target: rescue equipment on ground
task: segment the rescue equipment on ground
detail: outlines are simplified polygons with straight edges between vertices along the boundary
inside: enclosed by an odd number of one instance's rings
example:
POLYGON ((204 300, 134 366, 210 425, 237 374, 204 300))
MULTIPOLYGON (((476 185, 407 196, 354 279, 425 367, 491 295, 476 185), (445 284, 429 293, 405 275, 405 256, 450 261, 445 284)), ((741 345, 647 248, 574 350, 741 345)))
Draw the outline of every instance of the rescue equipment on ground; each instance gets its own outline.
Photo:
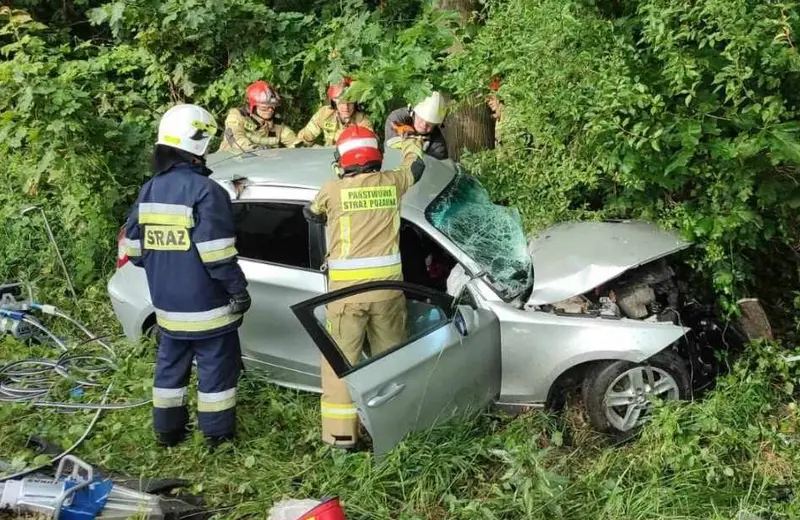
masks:
POLYGON ((300 500, 295 499, 285 500, 277 503, 270 509, 269 513, 268 520, 346 520, 343 509, 337 497, 334 497, 321 500, 306 499, 300 500))
POLYGON ((116 520, 131 518, 146 518, 160 520, 198 519, 211 517, 202 504, 202 498, 183 494, 175 495, 172 491, 182 487, 187 487, 192 483, 181 479, 147 479, 116 476, 112 477, 106 472, 95 468, 77 457, 66 455, 61 460, 53 478, 38 474, 17 479, 5 479, 0 482, 0 510, 8 510, 19 515, 42 515, 58 520, 87 520, 91 519, 116 520))
POLYGON ((68 454, 60 462, 53 479, 35 478, 30 477, 17 480, 10 480, 0 483, 0 509, 9 509, 18 514, 44 514, 56 520, 76 520, 100 518, 107 519, 124 519, 143 515, 149 518, 163 518, 158 497, 116 485, 109 479, 95 476, 92 467, 80 459, 68 454), (71 471, 67 473, 67 463, 71 464, 71 471))
POLYGON ((34 405, 67 409, 118 409, 139 406, 149 403, 149 399, 131 403, 120 403, 104 405, 76 402, 57 402, 45 400, 59 382, 68 381, 74 384, 70 395, 80 398, 87 389, 103 387, 97 380, 113 371, 116 358, 115 351, 105 338, 95 335, 83 324, 55 306, 34 301, 31 289, 20 283, 0 284, 0 337, 7 334, 20 341, 50 345, 61 353, 54 359, 31 358, 8 362, 0 366, 0 402, 28 402, 34 405), (39 319, 44 316, 64 319, 87 336, 84 340, 74 343, 61 338, 39 319), (105 350, 106 354, 100 355, 88 350, 78 349, 94 342, 105 350))

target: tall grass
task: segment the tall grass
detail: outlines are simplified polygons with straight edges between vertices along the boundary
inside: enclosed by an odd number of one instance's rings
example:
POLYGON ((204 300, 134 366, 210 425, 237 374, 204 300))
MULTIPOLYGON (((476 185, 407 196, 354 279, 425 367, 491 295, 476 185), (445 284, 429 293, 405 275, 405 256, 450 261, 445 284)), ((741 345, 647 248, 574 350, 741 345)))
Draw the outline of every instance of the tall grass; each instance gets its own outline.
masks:
MULTIPOLYGON (((241 381, 238 413, 239 439, 236 444, 210 453, 198 432, 178 448, 159 448, 151 432, 150 406, 122 411, 106 412, 77 454, 93 464, 136 477, 182 477, 193 481, 193 492, 203 495, 221 518, 264 518, 272 503, 280 499, 340 495, 349 520, 379 518, 414 519, 733 519, 741 510, 775 519, 800 517, 800 507, 793 502, 800 451, 797 444, 798 416, 793 400, 799 369, 781 361, 782 353, 777 345, 756 345, 703 401, 659 407, 639 439, 617 447, 587 428, 580 409, 571 405, 561 417, 535 412, 515 417, 490 413, 463 424, 451 424, 414 434, 379 461, 369 453, 340 454, 320 443, 317 396, 276 388, 250 372, 241 381)), ((20 468, 43 459, 23 446, 32 433, 68 447, 82 432, 91 418, 88 412, 69 414, 18 405, 1 405, 0 410, 0 457, 20 468)), ((152 344, 132 345, 119 343, 121 358, 110 400, 129 401, 148 396, 155 356, 152 344)), ((52 354, 8 339, 0 341, 0 361, 52 354)), ((58 388, 56 397, 64 397, 68 388, 58 388)))

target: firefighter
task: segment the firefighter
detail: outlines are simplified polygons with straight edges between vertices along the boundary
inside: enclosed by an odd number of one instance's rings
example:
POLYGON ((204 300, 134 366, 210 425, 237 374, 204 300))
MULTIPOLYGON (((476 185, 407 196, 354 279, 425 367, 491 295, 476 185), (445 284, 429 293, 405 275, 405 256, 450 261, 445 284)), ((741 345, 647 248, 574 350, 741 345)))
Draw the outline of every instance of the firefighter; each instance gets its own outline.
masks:
POLYGON ((323 106, 314 114, 308 123, 297 135, 297 141, 299 145, 313 146, 320 134, 323 135, 324 146, 332 146, 346 128, 356 125, 373 130, 373 125, 357 104, 351 101, 345 101, 341 99, 347 89, 354 82, 348 77, 338 84, 328 86, 327 95, 329 106, 323 106))
POLYGON ((448 159, 448 152, 446 142, 441 127, 445 113, 445 102, 440 92, 435 92, 411 108, 407 107, 398 109, 389 114, 385 126, 385 138, 386 146, 397 147, 401 145, 404 136, 418 136, 422 138, 423 152, 437 159, 448 159))
POLYGON ((193 359, 196 359, 198 375, 197 411, 199 427, 211 447, 234 437, 236 393, 241 364, 238 328, 250 304, 246 280, 238 263, 231 202, 226 190, 207 177, 212 173, 205 164, 209 143, 216 130, 214 119, 209 112, 195 105, 181 104, 169 109, 161 118, 152 163, 153 177, 142 187, 125 225, 126 251, 133 264, 144 268, 158 325, 162 333, 157 355, 154 386, 152 392, 154 429, 162 445, 175 445, 185 437, 189 418, 186 403, 187 391, 193 359))
POLYGON ((495 146, 499 146, 501 142, 502 125, 504 121, 502 118, 504 107, 504 105, 500 99, 498 93, 500 86, 500 82, 499 78, 495 77, 489 87, 490 93, 486 96, 486 101, 489 108, 495 121, 495 146))
MULTIPOLYGON (((377 135, 369 129, 356 126, 344 130, 336 143, 335 157, 339 167, 338 175, 324 184, 311 203, 303 209, 308 221, 327 223, 327 260, 328 286, 331 291, 369 281, 382 280, 403 280, 399 246, 400 202, 404 193, 421 178, 424 168, 420 139, 410 138, 402 141, 403 159, 399 169, 381 172, 383 158, 377 135)), ((400 343, 405 336, 406 304, 402 290, 378 290, 346 297, 327 305, 327 324, 329 332, 351 364, 355 364, 361 353, 364 337, 368 338, 372 356, 400 343)), ((323 356, 321 363, 322 394, 321 398, 322 442, 347 449, 353 448, 358 439, 358 422, 356 410, 344 381, 339 379, 323 356)))
POLYGON ((247 105, 231 109, 225 121, 225 131, 218 151, 244 152, 267 148, 292 147, 296 146, 296 134, 290 127, 275 121, 277 108, 281 105, 280 96, 273 86, 264 81, 260 80, 248 86, 246 90, 247 105))

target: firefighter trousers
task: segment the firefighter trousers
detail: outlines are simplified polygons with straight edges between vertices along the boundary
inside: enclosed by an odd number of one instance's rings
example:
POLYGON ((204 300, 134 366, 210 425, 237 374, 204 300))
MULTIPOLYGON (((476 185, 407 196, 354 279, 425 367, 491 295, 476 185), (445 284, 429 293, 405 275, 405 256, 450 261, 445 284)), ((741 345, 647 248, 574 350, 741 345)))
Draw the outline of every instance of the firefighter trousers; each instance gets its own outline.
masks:
POLYGON ((236 389, 241 369, 241 355, 238 330, 220 336, 194 340, 181 340, 162 335, 158 349, 153 392, 153 410, 154 430, 158 433, 169 433, 185 430, 189 417, 186 400, 193 359, 197 359, 198 386, 197 403, 199 429, 208 437, 234 436, 235 430, 236 389))
MULTIPOLYGON (((369 341, 371 355, 375 356, 401 343, 405 338, 407 313, 405 296, 401 295, 392 299, 376 302, 354 303, 332 303, 327 306, 327 322, 328 330, 336 344, 352 365, 356 366, 361 355, 365 336, 369 341)), ((325 443, 347 448, 354 446, 358 439, 358 416, 345 381, 338 378, 323 356, 321 363, 321 380, 323 393, 321 397, 322 439, 325 443)))

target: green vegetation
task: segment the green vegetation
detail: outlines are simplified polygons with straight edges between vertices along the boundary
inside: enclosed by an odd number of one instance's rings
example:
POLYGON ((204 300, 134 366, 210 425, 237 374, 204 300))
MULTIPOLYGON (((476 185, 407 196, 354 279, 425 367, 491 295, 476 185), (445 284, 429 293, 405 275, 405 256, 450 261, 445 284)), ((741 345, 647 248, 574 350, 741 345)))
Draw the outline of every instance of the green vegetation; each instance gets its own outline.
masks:
MULTIPOLYGON (((369 452, 346 455, 334 452, 319 441, 318 399, 312 395, 279 389, 263 383, 256 374, 247 374, 240 385, 239 428, 241 439, 234 445, 209 453, 198 431, 188 443, 166 450, 157 446, 150 427, 150 406, 104 413, 88 440, 76 452, 93 463, 135 477, 181 477, 193 481, 192 493, 202 494, 222 518, 263 517, 273 502, 283 498, 314 497, 335 494, 342 498, 349 519, 504 519, 508 518, 599 519, 733 519, 739 511, 770 515, 763 518, 796 518, 798 514, 796 473, 800 459, 800 447, 796 440, 800 416, 794 402, 795 388, 800 387, 800 365, 782 362, 774 345, 756 346, 704 401, 660 408, 640 439, 622 446, 612 446, 587 427, 579 408, 571 406, 561 418, 534 412, 514 418, 499 414, 415 434, 384 458, 376 461, 369 452)), ((22 448, 28 435, 34 434, 68 447, 86 428, 94 412, 60 413, 52 410, 3 405, 0 409, 0 457, 12 460, 18 469, 47 459, 22 448)), ((120 347, 119 371, 107 381, 114 384, 109 402, 129 402, 148 397, 152 382, 153 344, 120 347)), ((49 353, 7 341, 0 343, 0 359, 16 359, 49 353)), ((87 393, 83 400, 99 401, 102 389, 87 393)), ((68 388, 58 388, 54 397, 65 398, 68 388)), ((99 323, 111 318, 97 315, 99 323)))
MULTIPOLYGON (((459 101, 483 97, 493 76, 501 77, 500 96, 505 106, 501 148, 466 155, 465 166, 479 175, 495 199, 518 205, 530 230, 568 218, 643 217, 676 229, 697 243, 691 260, 728 311, 740 296, 765 295, 789 317, 800 306, 797 253, 800 236, 795 214, 800 202, 800 60, 795 39, 800 27, 800 7, 795 1, 759 0, 487 0, 468 24, 433 3, 416 1, 230 0, 49 1, 23 0, 0 8, 0 159, 0 281, 19 279, 32 282, 44 297, 66 302, 67 291, 36 213, 20 218, 20 209, 34 203, 44 206, 83 299, 80 315, 98 330, 113 332, 104 284, 113 269, 117 230, 147 172, 147 160, 159 116, 173 102, 190 101, 208 106, 221 123, 227 110, 241 103, 245 85, 262 77, 280 88, 285 120, 297 130, 320 103, 325 85, 347 73, 360 81, 355 94, 380 124, 387 112, 441 87, 459 101)), ((351 518, 596 518, 613 519, 732 518, 739 510, 797 518, 798 416, 793 400, 800 368, 781 363, 777 345, 756 345, 702 402, 662 408, 637 443, 615 448, 590 432, 575 409, 561 419, 533 413, 514 419, 499 415, 415 435, 381 462, 366 454, 336 455, 319 443, 317 398, 263 385, 251 374, 242 383, 240 423, 243 440, 228 452, 207 453, 200 438, 166 452, 155 446, 148 407, 107 413, 78 454, 102 453, 90 461, 135 476, 187 476, 224 517, 261 516, 276 498, 339 494, 351 518)), ((0 456, 23 466, 34 462, 24 439, 34 432, 68 447, 82 432, 91 416, 4 405, 0 407, 0 456)), ((152 345, 121 345, 112 401, 146 398, 152 383, 152 345)), ((6 339, 0 345, 2 362, 38 354, 6 339)))

